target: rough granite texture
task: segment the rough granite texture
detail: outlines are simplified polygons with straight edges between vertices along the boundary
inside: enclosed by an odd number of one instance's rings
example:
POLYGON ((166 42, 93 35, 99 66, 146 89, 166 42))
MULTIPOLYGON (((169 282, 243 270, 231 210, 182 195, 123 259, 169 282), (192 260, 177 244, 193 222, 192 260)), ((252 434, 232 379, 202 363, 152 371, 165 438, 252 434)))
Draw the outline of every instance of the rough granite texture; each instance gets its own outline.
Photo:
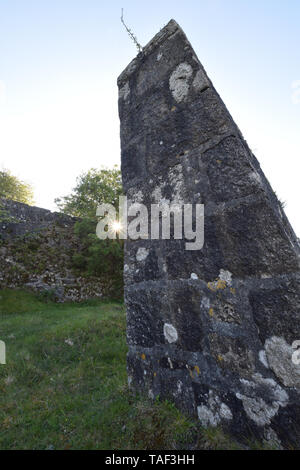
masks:
POLYGON ((300 339, 300 299, 299 244, 278 200, 261 170, 260 166, 216 91, 182 30, 172 19, 129 65, 118 79, 121 129, 122 174, 125 191, 129 199, 149 205, 163 199, 185 203, 203 203, 205 207, 205 240, 203 250, 185 251, 185 240, 127 240, 125 251, 125 298, 127 310, 128 371, 129 383, 136 389, 144 391, 152 398, 158 396, 171 399, 182 409, 198 417, 203 426, 222 425, 240 439, 252 436, 269 441, 285 448, 300 448, 300 367, 292 363, 292 341, 300 339))
POLYGON ((82 275, 75 269, 72 261, 73 255, 79 253, 83 246, 74 232, 74 225, 77 218, 45 209, 5 199, 0 199, 0 289, 9 288, 23 288, 32 290, 61 302, 68 301, 80 301, 95 297, 102 297, 109 293, 109 289, 99 277, 82 275))

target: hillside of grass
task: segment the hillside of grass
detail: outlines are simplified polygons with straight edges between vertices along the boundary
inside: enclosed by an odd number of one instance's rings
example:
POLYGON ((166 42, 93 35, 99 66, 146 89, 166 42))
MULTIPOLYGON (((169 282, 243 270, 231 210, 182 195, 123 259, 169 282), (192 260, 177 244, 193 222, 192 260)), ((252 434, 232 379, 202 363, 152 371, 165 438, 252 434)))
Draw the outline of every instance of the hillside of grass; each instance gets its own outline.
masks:
POLYGON ((125 316, 123 304, 95 301, 65 304, 45 303, 27 292, 6 290, 0 292, 0 339, 6 342, 6 365, 0 365, 0 449, 134 449, 171 447, 189 432, 193 425, 170 404, 151 404, 141 398, 133 397, 127 387, 126 365, 125 316))
POLYGON ((83 303, 58 304, 44 301, 27 292, 15 290, 1 290, 0 295, 0 339, 6 342, 6 365, 0 365, 0 449, 131 449, 143 449, 148 450, 202 448, 218 449, 239 448, 217 429, 201 430, 198 424, 182 414, 170 403, 157 401, 153 403, 141 396, 135 396, 128 390, 126 369, 125 313, 123 304, 115 302, 87 301, 83 303))

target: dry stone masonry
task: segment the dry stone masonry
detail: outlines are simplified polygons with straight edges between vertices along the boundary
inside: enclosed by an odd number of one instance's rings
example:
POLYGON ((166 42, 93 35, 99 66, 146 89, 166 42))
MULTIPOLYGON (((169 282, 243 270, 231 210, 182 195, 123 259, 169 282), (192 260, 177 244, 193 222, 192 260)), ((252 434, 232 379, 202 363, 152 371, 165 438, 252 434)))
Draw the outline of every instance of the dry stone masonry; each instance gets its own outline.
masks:
POLYGON ((131 201, 143 202, 147 207, 162 200, 180 203, 205 204, 205 241, 202 250, 186 251, 185 240, 127 240, 125 250, 125 298, 127 309, 128 368, 129 382, 135 389, 144 391, 151 397, 171 398, 181 409, 198 417, 203 426, 223 426, 240 438, 254 436, 287 447, 300 447, 300 366, 292 362, 293 342, 300 339, 299 248, 297 239, 277 199, 254 156, 216 91, 182 30, 172 19, 127 67, 118 79, 121 128, 122 174, 125 192, 131 201))

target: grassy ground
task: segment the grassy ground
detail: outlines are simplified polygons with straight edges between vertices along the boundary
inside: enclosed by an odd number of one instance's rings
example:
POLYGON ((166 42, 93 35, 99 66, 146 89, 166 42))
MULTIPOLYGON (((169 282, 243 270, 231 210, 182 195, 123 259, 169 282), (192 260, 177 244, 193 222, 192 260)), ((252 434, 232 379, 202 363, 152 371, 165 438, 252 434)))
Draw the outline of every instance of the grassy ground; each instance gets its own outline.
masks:
POLYGON ((125 328, 125 315, 123 305, 116 302, 91 301, 79 304, 63 304, 45 303, 27 292, 6 290, 0 292, 0 339, 7 343, 6 365, 0 365, 0 449, 160 449, 187 448, 188 443, 198 441, 198 446, 204 448, 239 448, 236 444, 227 439, 219 430, 199 430, 198 425, 183 415, 170 403, 150 402, 142 397, 133 396, 127 388, 125 328))

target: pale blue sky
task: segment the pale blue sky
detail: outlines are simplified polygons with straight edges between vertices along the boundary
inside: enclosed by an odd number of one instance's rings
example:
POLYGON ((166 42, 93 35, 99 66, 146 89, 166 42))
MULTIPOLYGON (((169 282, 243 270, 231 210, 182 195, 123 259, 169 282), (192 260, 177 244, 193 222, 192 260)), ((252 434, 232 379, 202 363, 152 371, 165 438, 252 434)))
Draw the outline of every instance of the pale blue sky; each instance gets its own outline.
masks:
POLYGON ((299 198, 300 136, 300 0, 220 0, 200 1, 154 0, 147 2, 125 0, 108 2, 97 0, 0 0, 0 166, 8 168, 14 173, 34 185, 36 205, 53 209, 55 197, 66 194, 71 190, 79 173, 92 167, 109 166, 120 163, 116 78, 136 53, 134 46, 120 23, 120 11, 123 6, 126 21, 134 31, 140 43, 144 46, 158 30, 173 18, 183 27, 197 54, 258 159, 273 188, 287 204, 286 211, 298 235, 300 234, 299 198))

